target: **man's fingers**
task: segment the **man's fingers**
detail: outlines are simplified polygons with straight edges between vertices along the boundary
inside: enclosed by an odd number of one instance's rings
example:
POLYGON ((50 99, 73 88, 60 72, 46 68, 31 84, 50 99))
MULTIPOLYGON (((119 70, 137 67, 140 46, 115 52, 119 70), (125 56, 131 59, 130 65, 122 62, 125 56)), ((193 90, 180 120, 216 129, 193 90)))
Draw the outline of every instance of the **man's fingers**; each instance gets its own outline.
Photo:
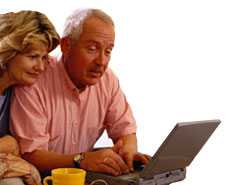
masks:
POLYGON ((111 157, 120 168, 121 173, 128 173, 129 171, 129 169, 125 162, 122 158, 121 156, 116 153, 113 153, 113 155, 111 157))
POLYGON ((145 159, 149 162, 151 160, 151 156, 146 154, 141 154, 144 155, 145 159))
POLYGON ((128 153, 124 153, 123 156, 123 158, 127 165, 130 171, 134 171, 133 166, 133 156, 128 153))
POLYGON ((119 174, 119 172, 110 166, 106 164, 102 163, 100 165, 99 163, 98 170, 99 168, 98 172, 106 173, 116 176, 120 175, 119 174))
POLYGON ((119 139, 112 148, 113 151, 119 154, 120 151, 123 146, 123 141, 120 139, 119 139))
POLYGON ((120 174, 121 174, 121 170, 119 164, 118 166, 118 162, 117 164, 116 161, 109 157, 105 157, 103 160, 103 164, 108 166, 112 168, 117 172, 120 174))
POLYGON ((134 156, 134 160, 136 160, 140 161, 145 164, 146 164, 150 161, 148 160, 151 160, 151 157, 149 155, 145 154, 138 153, 134 156))

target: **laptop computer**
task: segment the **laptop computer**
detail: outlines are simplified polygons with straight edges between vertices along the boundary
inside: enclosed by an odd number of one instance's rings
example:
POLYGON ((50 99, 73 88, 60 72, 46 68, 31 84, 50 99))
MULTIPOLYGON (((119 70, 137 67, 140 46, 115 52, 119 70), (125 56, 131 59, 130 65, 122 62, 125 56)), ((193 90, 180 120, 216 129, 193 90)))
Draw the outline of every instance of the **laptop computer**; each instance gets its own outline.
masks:
POLYGON ((139 169, 131 173, 119 176, 112 176, 107 174, 92 172, 87 173, 86 181, 92 185, 164 185, 183 180, 185 177, 186 171, 186 167, 189 166, 192 161, 201 149, 211 135, 220 123, 220 120, 207 120, 203 121, 183 122, 177 124, 164 141, 158 149, 150 161, 143 169, 139 167, 139 169))

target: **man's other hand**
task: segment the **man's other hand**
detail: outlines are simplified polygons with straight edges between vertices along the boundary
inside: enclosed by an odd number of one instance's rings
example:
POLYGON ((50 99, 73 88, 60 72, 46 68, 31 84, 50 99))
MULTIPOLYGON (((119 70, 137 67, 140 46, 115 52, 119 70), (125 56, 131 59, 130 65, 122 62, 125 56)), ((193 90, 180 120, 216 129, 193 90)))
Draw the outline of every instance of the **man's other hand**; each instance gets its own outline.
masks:
POLYGON ((124 161, 127 165, 130 171, 134 171, 133 164, 133 162, 134 160, 139 161, 144 164, 147 164, 151 158, 149 155, 144 154, 137 152, 137 147, 135 143, 130 141, 134 140, 136 139, 127 140, 129 139, 126 139, 122 138, 117 140, 113 147, 113 151, 119 154, 124 161))

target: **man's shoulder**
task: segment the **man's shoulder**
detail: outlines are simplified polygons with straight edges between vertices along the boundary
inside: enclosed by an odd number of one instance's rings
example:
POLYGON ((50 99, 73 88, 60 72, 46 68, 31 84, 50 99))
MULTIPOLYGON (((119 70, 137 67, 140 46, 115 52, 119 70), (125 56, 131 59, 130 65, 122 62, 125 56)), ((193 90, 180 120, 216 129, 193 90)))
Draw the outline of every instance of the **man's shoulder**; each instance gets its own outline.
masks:
POLYGON ((49 75, 53 72, 58 71, 55 69, 59 67, 59 60, 55 57, 51 57, 53 56, 49 57, 49 61, 47 65, 46 63, 46 70, 41 74, 41 78, 43 76, 49 75))
POLYGON ((56 57, 50 57, 49 62, 46 66, 46 68, 44 72, 39 76, 35 84, 33 85, 38 84, 45 84, 52 83, 52 81, 56 80, 60 75, 59 73, 61 72, 60 67, 60 63, 56 57))

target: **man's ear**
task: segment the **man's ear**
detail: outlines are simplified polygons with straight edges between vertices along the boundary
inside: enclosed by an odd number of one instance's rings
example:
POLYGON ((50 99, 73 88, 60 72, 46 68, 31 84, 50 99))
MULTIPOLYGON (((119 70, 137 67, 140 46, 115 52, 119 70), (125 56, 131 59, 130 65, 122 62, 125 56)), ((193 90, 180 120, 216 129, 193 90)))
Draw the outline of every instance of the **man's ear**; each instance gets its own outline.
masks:
POLYGON ((60 47, 62 52, 64 56, 67 56, 71 48, 70 39, 67 37, 63 37, 65 38, 61 38, 60 43, 60 47))

